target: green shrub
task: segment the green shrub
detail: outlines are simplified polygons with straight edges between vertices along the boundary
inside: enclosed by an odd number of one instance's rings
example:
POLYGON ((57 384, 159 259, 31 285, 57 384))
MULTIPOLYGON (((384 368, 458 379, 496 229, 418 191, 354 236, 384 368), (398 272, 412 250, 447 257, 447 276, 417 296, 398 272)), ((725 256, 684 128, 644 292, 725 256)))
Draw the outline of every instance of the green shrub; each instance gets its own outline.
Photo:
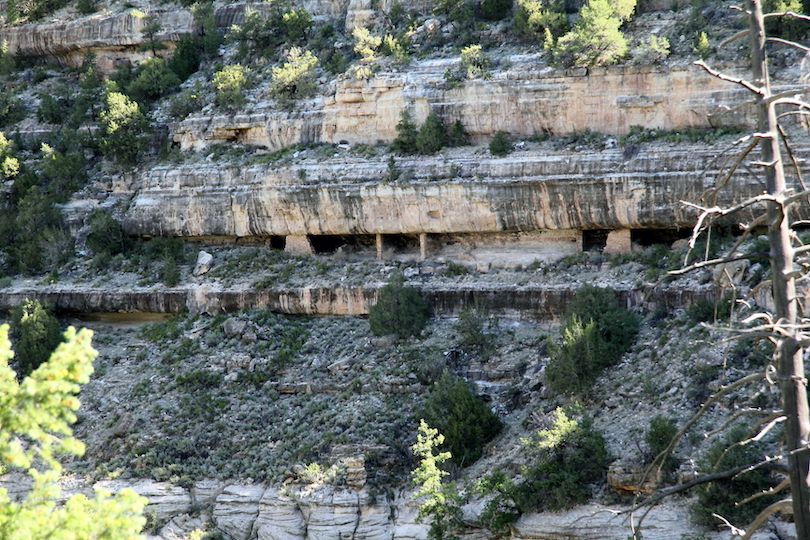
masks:
POLYGON ((199 39, 189 34, 184 34, 180 38, 172 55, 167 63, 170 70, 176 74, 180 81, 184 81, 194 73, 198 71, 200 63, 200 56, 199 52, 200 46, 199 39))
POLYGON ((480 5, 482 14, 485 19, 491 21, 498 21, 506 17, 512 7, 513 1, 511 0, 483 0, 480 5))
POLYGON ((240 64, 231 64, 222 68, 215 73, 213 79, 213 83, 216 94, 216 101, 219 106, 230 109, 234 109, 243 106, 245 102, 245 98, 242 92, 247 83, 249 70, 240 64))
MULTIPOLYGON (((731 479, 720 480, 698 487, 698 502, 692 507, 697 523, 719 530, 725 525, 712 514, 719 514, 737 527, 745 527, 766 507, 780 498, 778 494, 762 494, 779 483, 767 469, 758 469, 742 473, 731 479), (761 495, 743 504, 737 503, 756 494, 761 495)), ((762 443, 750 443, 743 446, 735 444, 747 437, 748 430, 745 426, 735 425, 729 431, 724 440, 711 445, 700 472, 710 473, 758 463, 766 453, 762 443)))
POLYGON ((446 129, 441 120, 435 112, 431 111, 427 117, 425 122, 419 129, 416 139, 416 149, 421 154, 435 154, 444 148, 447 144, 447 134, 446 129))
POLYGON ((288 105, 292 100, 310 95, 315 90, 315 85, 312 80, 318 60, 309 50, 305 51, 297 47, 292 47, 287 55, 285 63, 281 66, 272 67, 272 82, 270 86, 270 91, 272 95, 288 105))
POLYGON ((470 465, 482 456, 484 446, 498 435, 502 428, 502 423, 485 402, 475 394, 465 381, 452 375, 445 370, 440 379, 432 386, 421 415, 429 425, 433 426, 446 437, 442 448, 450 452, 454 463, 462 467, 470 465))
POLYGON ((96 4, 94 0, 78 0, 76 6, 80 14, 87 15, 95 13, 96 9, 96 4))
POLYGON ((569 394, 585 390, 596 378, 604 368, 614 365, 620 360, 623 353, 632 345, 639 327, 639 320, 637 315, 620 306, 613 289, 584 285, 577 292, 574 299, 567 309, 561 331, 562 339, 560 344, 549 344, 551 357, 546 368, 546 379, 551 388, 557 392, 569 394))
POLYGON ((468 135, 461 121, 457 119, 452 125, 448 131, 447 138, 447 145, 450 147, 464 146, 469 144, 468 135))
POLYGON ((461 49, 460 58, 461 56, 461 67, 467 79, 473 79, 484 76, 488 74, 487 70, 490 63, 489 57, 482 52, 482 46, 477 45, 470 45, 461 49))
POLYGON ((493 496, 487 503, 480 518, 500 538, 508 536, 509 525, 525 513, 541 511, 555 511, 587 502, 590 494, 590 486, 603 481, 609 458, 602 435, 594 429, 592 419, 588 417, 575 418, 576 411, 567 411, 557 408, 551 429, 539 431, 533 440, 525 441, 534 463, 521 470, 522 481, 515 484, 498 470, 481 481, 478 486, 480 492, 493 496))
POLYGON ((547 32, 553 38, 558 38, 568 30, 568 25, 563 2, 558 0, 547 2, 540 0, 517 0, 517 5, 514 12, 513 25, 515 31, 535 41, 544 41, 547 32))
POLYGON ((426 305, 415 289, 403 286, 405 281, 403 274, 397 273, 391 277, 389 283, 381 288, 379 292, 377 302, 369 308, 369 322, 371 330, 374 334, 381 335, 393 334, 402 339, 414 335, 418 335, 427 323, 428 318, 426 305))
POLYGON ((452 262, 454 261, 448 261, 446 271, 443 273, 447 276, 457 276, 468 275, 469 271, 468 267, 463 264, 452 262))
POLYGON ((43 305, 39 300, 26 298, 13 312, 11 318, 12 330, 17 339, 16 347, 17 374, 20 379, 28 375, 48 359, 57 346, 63 339, 59 323, 48 307, 43 305))
POLYGON ((181 81, 177 74, 171 70, 164 59, 159 57, 151 57, 140 63, 133 79, 126 88, 129 95, 136 101, 148 101, 160 98, 170 93, 179 85, 181 81))
POLYGON ((223 376, 220 374, 207 371, 197 370, 193 370, 179 374, 175 379, 178 386, 183 387, 189 390, 210 389, 218 388, 222 384, 223 376))
POLYGON ((161 268, 159 278, 167 287, 175 287, 180 281, 181 273, 175 258, 167 258, 164 262, 161 268))
POLYGON ((489 144, 490 153, 496 156, 503 157, 512 152, 513 148, 511 139, 507 133, 503 131, 498 131, 493 136, 489 144))
POLYGON ((407 109, 403 108, 400 114, 400 119, 396 126, 397 136, 391 143, 391 149, 400 154, 412 154, 416 153, 417 149, 416 143, 418 134, 417 126, 413 123, 411 115, 407 109))
POLYGON ((622 23, 621 19, 616 15, 615 9, 608 0, 591 0, 580 11, 580 16, 574 24, 571 30, 559 39, 555 44, 549 43, 545 45, 551 50, 554 61, 563 66, 588 67, 605 65, 613 63, 626 54, 628 47, 627 40, 619 29, 622 23))
MULTIPOLYGON (((780 17, 769 17, 765 19, 765 30, 767 35, 784 39, 791 41, 800 41, 806 38, 810 25, 808 21, 789 16, 784 16, 780 17)), ((782 13, 786 12, 803 13, 802 0, 765 0, 762 7, 764 13, 782 13)))
POLYGON ((19 122, 25 118, 27 114, 27 110, 25 105, 21 99, 16 96, 13 92, 0 85, 0 128, 19 122))
POLYGON ((141 34, 144 39, 139 48, 140 52, 151 51, 154 58, 157 57, 157 51, 164 50, 168 47, 158 39, 158 34, 164 30, 158 17, 151 16, 146 18, 142 27, 141 28, 141 34))
POLYGON ((731 304, 731 295, 727 294, 716 303, 708 299, 700 298, 687 307, 686 312, 687 317, 695 323, 715 321, 726 321, 730 318, 731 304))
POLYGON ((260 56, 270 56, 280 47, 285 44, 303 44, 313 24, 310 14, 303 8, 292 8, 292 3, 287 0, 280 0, 271 4, 271 8, 265 18, 255 10, 246 14, 244 23, 240 26, 233 26, 225 39, 237 44, 239 56, 246 57, 252 54, 260 56))
POLYGON ((124 232, 120 222, 113 217, 107 210, 100 209, 95 211, 89 215, 87 219, 90 229, 86 242, 88 248, 99 254, 105 253, 110 255, 114 255, 127 252, 131 247, 132 241, 124 232))
POLYGON ((491 333, 486 331, 486 328, 493 326, 493 322, 490 318, 485 305, 481 302, 477 302, 465 305, 459 314, 458 321, 454 327, 458 337, 458 342, 460 346, 478 352, 484 359, 488 359, 490 353, 493 347, 493 341, 495 336, 491 333))
POLYGON ((557 408, 552 429, 539 431, 534 450, 537 456, 535 464, 522 471, 525 481, 518 486, 515 495, 515 504, 524 512, 544 510, 554 511, 586 502, 589 496, 588 486, 603 480, 608 462, 608 456, 603 437, 593 426, 593 421, 590 417, 572 418, 572 413, 557 408))
POLYGON ((116 92, 108 92, 105 99, 106 107, 100 114, 101 149, 107 157, 126 165, 135 165, 138 154, 147 149, 146 131, 148 127, 148 122, 136 103, 123 94, 116 92))
POLYGON ((169 102, 168 111, 169 116, 175 119, 180 120, 195 112, 201 111, 205 104, 204 100, 203 87, 198 81, 193 87, 184 89, 178 94, 172 96, 169 102))
MULTIPOLYGON (((652 461, 657 456, 666 449, 678 431, 678 429, 673 420, 659 415, 657 415, 650 420, 646 436, 646 441, 648 448, 648 461, 652 461)), ((661 463, 661 470, 668 472, 673 472, 678 466, 678 461, 670 454, 665 457, 661 463)))
POLYGON ((41 122, 52 124, 63 124, 65 117, 65 113, 71 109, 73 104, 66 94, 66 89, 61 88, 51 93, 43 92, 39 94, 40 104, 36 112, 37 120, 41 122))

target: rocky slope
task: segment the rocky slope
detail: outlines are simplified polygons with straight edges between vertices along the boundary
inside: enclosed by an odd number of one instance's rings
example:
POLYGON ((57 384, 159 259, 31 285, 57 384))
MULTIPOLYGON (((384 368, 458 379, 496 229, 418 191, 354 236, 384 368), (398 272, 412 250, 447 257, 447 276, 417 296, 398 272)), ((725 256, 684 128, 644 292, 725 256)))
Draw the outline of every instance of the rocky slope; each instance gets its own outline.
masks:
MULTIPOLYGON (((485 500, 473 492, 473 482, 501 467, 518 479, 531 460, 525 439, 548 427, 555 408, 571 402, 550 390, 544 374, 560 317, 582 283, 616 287, 621 302, 645 317, 636 345, 579 400, 605 437, 612 464, 587 505, 556 513, 525 514, 510 529, 512 539, 627 539, 627 503, 648 453, 643 439, 652 417, 663 413, 681 426, 712 390, 768 361, 756 346, 710 346, 726 334, 698 326, 689 306, 720 298, 730 285, 743 295, 763 279, 762 264, 729 266, 727 276, 707 270, 651 288, 679 254, 698 213, 681 201, 725 206, 760 193, 761 183, 748 164, 733 175, 734 190, 711 193, 732 144, 751 126, 744 93, 694 67, 685 11, 648 1, 625 29, 635 34, 634 48, 651 33, 672 38, 671 60, 651 64, 631 55, 623 65, 589 69, 552 69, 534 45, 514 37, 507 23, 484 24, 480 34, 492 62, 485 75, 453 80, 462 60, 449 44, 455 26, 445 18, 419 17, 412 31, 414 58, 407 65, 382 58, 369 78, 318 70, 315 95, 286 108, 268 91, 277 58, 253 58, 254 84, 244 90, 245 105, 232 111, 217 104, 211 80, 220 63, 235 62, 236 48, 228 41, 182 87, 202 95, 203 103, 189 114, 173 114, 171 97, 157 98, 152 107, 153 149, 130 168, 102 160, 97 145, 83 148, 89 181, 60 208, 80 253, 37 277, 0 277, 0 308, 9 309, 32 295, 50 302, 66 316, 119 312, 115 323, 81 321, 95 329, 99 357, 94 378, 83 390, 77 433, 89 446, 85 457, 70 464, 69 490, 131 485, 150 498, 148 533, 168 540, 191 535, 196 528, 232 540, 425 539, 409 481, 416 424, 431 384, 447 369, 470 381, 507 426, 481 460, 459 474, 467 538, 490 538, 480 519, 485 500), (106 258, 86 248, 90 212, 108 209, 132 236, 181 236, 187 240, 176 286, 162 286, 154 273, 168 262, 133 253, 106 258), (423 335, 403 341, 373 335, 364 317, 393 271, 401 271, 427 302, 434 317, 423 335), (400 156, 388 148, 405 107, 419 124, 434 110, 448 126, 459 119, 471 144, 425 156, 400 156), (486 306, 489 353, 464 348, 456 318, 467 305, 486 306), (499 129, 508 132, 517 144, 507 157, 493 157, 486 145, 499 129), (139 317, 176 313, 176 317, 146 326, 139 317), (200 250, 214 254, 203 269, 193 269, 200 250)), ((189 8, 105 3, 95 15, 78 17, 72 5, 39 22, 0 29, 8 50, 76 66, 91 51, 101 71, 143 60, 146 22, 157 20, 162 28, 154 38, 171 52, 183 33, 204 31, 189 8)), ((30 166, 58 126, 33 117, 45 94, 67 86, 71 99, 81 96, 80 75, 67 69, 28 67, 7 76, 5 90, 20 95, 32 114, 6 127, 30 166)), ((725 421, 751 404, 771 403, 771 389, 765 385, 737 392, 722 401, 677 448, 678 473, 661 481, 669 485, 692 477, 725 421)), ((395 2, 308 0, 299 4, 336 32, 327 48, 349 51, 354 26, 385 27, 395 2)), ((649 514, 642 532, 645 539, 682 540, 711 534, 690 523, 690 501, 675 501, 649 514)), ((220 32, 244 23, 246 11, 270 12, 270 4, 215 3, 212 19, 220 32)), ((778 51, 777 87, 805 91, 798 54, 778 51)), ((717 62, 733 75, 743 75, 741 51, 731 48, 717 62)), ((789 524, 776 519, 760 537, 789 537, 789 524)), ((430 13, 433 1, 403 1, 404 10, 430 13)), ((801 158, 809 148, 794 124, 792 146, 801 158)), ((717 22, 716 41, 735 32, 734 24, 717 22)), ((769 305, 764 287, 745 309, 769 305)), ((15 180, 7 179, 2 194, 16 197, 15 180)), ((98 134, 92 118, 76 134, 98 134)), ((25 487, 13 476, 5 484, 18 491, 25 487)), ((744 249, 761 249, 761 239, 752 239, 744 249)))

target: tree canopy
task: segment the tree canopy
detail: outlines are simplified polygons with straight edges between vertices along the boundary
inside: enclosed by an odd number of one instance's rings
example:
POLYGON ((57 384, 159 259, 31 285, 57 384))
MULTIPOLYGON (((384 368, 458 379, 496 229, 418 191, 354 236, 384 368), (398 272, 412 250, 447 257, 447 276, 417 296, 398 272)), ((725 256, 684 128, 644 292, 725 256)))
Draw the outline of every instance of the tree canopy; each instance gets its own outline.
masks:
POLYGON ((128 488, 113 496, 100 489, 92 499, 80 494, 71 496, 64 504, 57 504, 61 491, 57 483, 61 469, 57 453, 80 455, 84 452, 84 445, 72 436, 70 425, 75 421, 79 402, 75 396, 93 371, 92 363, 97 353, 91 346, 92 331, 84 330, 77 332, 71 327, 65 333, 66 342, 59 345, 48 361, 42 364, 19 383, 8 361, 14 356, 8 336, 8 324, 0 327, 0 458, 5 470, 26 470, 32 481, 30 492, 20 500, 12 500, 5 489, 0 488, 0 538, 6 540, 137 540, 146 521, 141 514, 147 500, 128 488))

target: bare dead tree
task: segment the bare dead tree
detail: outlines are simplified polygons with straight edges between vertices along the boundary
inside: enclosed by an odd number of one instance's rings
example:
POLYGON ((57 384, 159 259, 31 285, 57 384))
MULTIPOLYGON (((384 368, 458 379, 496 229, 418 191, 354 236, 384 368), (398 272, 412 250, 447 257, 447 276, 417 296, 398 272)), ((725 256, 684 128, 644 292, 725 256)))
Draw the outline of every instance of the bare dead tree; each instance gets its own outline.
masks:
MULTIPOLYGON (((757 114, 757 131, 744 145, 744 149, 721 176, 715 189, 727 188, 733 172, 739 167, 759 167, 765 184, 765 192, 729 208, 709 207, 688 203, 700 212, 691 243, 718 218, 732 215, 743 210, 762 209, 764 213, 746 225, 744 234, 725 257, 693 263, 674 273, 678 274, 695 269, 742 259, 751 254, 737 254, 736 249, 755 227, 767 226, 772 276, 770 284, 775 313, 755 315, 742 322, 756 325, 738 330, 738 335, 767 337, 774 345, 773 364, 763 371, 739 380, 715 393, 679 432, 668 447, 656 457, 647 474, 671 452, 689 428, 718 400, 732 390, 752 381, 766 378, 778 386, 781 396, 781 410, 768 415, 755 426, 747 441, 759 440, 777 424, 784 424, 784 451, 778 456, 765 456, 761 462, 742 468, 702 476, 687 484, 666 489, 636 503, 631 510, 631 527, 635 536, 640 522, 653 505, 667 496, 719 478, 729 478, 757 468, 772 467, 786 460, 788 480, 777 488, 790 486, 790 496, 769 506, 744 530, 732 529, 736 536, 747 538, 773 513, 792 506, 797 540, 810 540, 810 414, 808 410, 807 387, 803 361, 803 348, 810 344, 807 332, 810 321, 802 317, 796 282, 805 272, 797 267, 797 257, 810 250, 809 246, 797 246, 790 211, 800 202, 806 202, 810 193, 803 184, 799 164, 778 121, 778 117, 793 114, 810 116, 810 105, 793 91, 772 94, 766 54, 766 41, 772 41, 797 47, 807 53, 810 49, 784 40, 766 37, 761 0, 746 0, 745 12, 749 21, 748 30, 739 33, 728 41, 748 36, 751 50, 752 76, 750 80, 730 77, 713 70, 701 61, 696 63, 714 76, 751 91, 757 114), (802 187, 798 192, 787 185, 781 143, 785 147, 802 187), (759 160, 744 163, 757 145, 760 152, 759 160), (633 522, 632 513, 645 509, 638 523, 633 522), (777 115, 778 107, 791 107, 791 111, 777 115)), ((789 16, 810 20, 807 16, 790 13, 768 14, 768 16, 789 16)))

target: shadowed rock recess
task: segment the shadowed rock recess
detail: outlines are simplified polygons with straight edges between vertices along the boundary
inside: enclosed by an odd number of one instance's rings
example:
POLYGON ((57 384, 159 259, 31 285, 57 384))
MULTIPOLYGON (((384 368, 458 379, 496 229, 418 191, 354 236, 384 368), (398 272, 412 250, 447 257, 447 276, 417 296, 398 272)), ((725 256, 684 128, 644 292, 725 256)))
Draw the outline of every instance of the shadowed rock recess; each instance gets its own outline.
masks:
MULTIPOLYGON (((732 207, 764 192, 756 150, 726 177, 755 124, 749 93, 694 66, 699 55, 731 78, 747 77, 747 49, 736 41, 719 46, 740 30, 729 2, 644 1, 621 26, 629 51, 607 66, 556 65, 534 18, 521 22, 521 9, 575 24, 582 2, 383 0, 320 0, 256 2, 55 2, 34 20, 29 3, 0 2, 0 124, 9 144, 0 148, 0 232, 15 240, 0 244, 0 324, 27 297, 50 305, 64 323, 91 327, 99 354, 92 380, 83 387, 75 434, 88 445, 86 455, 66 464, 65 492, 131 488, 148 497, 146 538, 165 540, 426 540, 432 517, 419 520, 411 473, 419 464, 412 446, 445 377, 461 378, 504 425, 476 462, 446 466, 458 497, 455 533, 465 540, 627 540, 632 496, 688 482, 712 469, 707 460, 739 411, 776 409, 775 393, 766 385, 739 388, 722 398, 675 448, 670 460, 647 476, 653 424, 682 427, 717 388, 766 366, 773 351, 753 339, 729 344, 722 328, 771 307, 767 239, 758 231, 735 249, 752 257, 674 277, 666 272, 727 251, 762 210, 756 206, 714 223, 709 241, 688 242, 702 209, 732 207), (568 354, 571 365, 604 352, 605 341, 564 342, 577 331, 568 312, 590 285, 612 288, 616 304, 638 315, 639 334, 619 359, 591 378, 565 369, 561 378, 588 380, 572 395, 553 384, 554 362, 568 354), (550 461, 543 443, 562 411, 603 436, 607 466, 576 495, 559 495, 578 473, 550 461), (422 332, 404 339, 372 334, 367 318, 387 284, 401 281, 419 295, 430 318, 422 332), (417 133, 433 112, 457 139, 434 153, 398 151, 404 110, 417 133), (146 118, 138 133, 127 133, 104 97, 123 92, 128 116, 146 118), (297 52, 310 51, 318 61, 312 72, 279 87, 297 52), (236 63, 246 75, 229 102, 220 75, 236 63), (357 28, 366 28, 383 44, 359 46, 357 28), (502 21, 483 18, 495 4, 505 6, 502 21), (515 491, 544 469, 533 493, 515 491), (482 493, 494 472, 510 480, 482 493), (489 145, 495 136, 506 136, 508 152, 489 145), (38 232, 47 242, 18 245, 38 232), (501 514, 488 515, 495 498, 501 514), (131 150, 132 164, 117 160, 131 150)), ((646 540, 715 540, 724 533, 697 524, 696 495, 691 492, 651 510, 638 534, 646 540)), ((806 95, 807 58, 774 42, 773 91, 806 95)), ((789 116, 784 123, 791 156, 787 180, 797 192, 810 174, 806 126, 789 116)), ((789 516, 776 515, 754 539, 794 538, 789 516)), ((12 469, 0 481, 12 496, 21 496, 30 485, 12 469)), ((455 416, 463 400, 455 393, 438 420, 455 416)), ((779 452, 776 435, 762 442, 762 455, 779 452)), ((810 221, 810 204, 799 203, 792 218, 810 221)), ((453 425, 456 438, 476 438, 453 425)))

